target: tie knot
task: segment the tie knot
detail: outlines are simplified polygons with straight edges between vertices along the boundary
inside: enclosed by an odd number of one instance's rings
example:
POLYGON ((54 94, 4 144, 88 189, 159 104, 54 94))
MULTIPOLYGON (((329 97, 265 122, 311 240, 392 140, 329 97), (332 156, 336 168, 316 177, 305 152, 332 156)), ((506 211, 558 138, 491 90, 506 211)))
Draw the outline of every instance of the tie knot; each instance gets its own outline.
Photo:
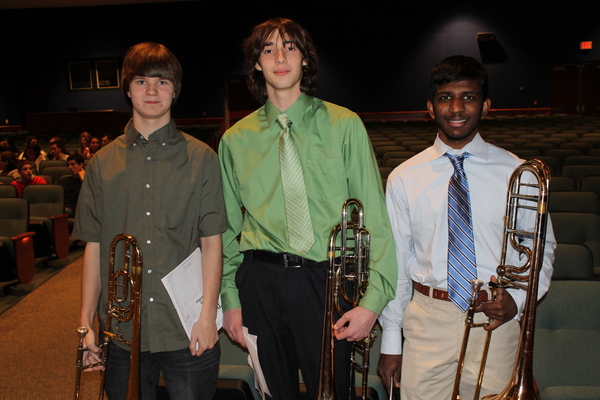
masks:
POLYGON ((455 170, 462 171, 463 169, 463 161, 470 156, 470 153, 466 152, 465 152, 460 155, 458 155, 454 156, 448 153, 445 153, 444 156, 448 157, 450 160, 455 170))
POLYGON ((288 128, 291 126, 292 122, 286 113, 281 113, 276 117, 277 121, 282 129, 288 128))

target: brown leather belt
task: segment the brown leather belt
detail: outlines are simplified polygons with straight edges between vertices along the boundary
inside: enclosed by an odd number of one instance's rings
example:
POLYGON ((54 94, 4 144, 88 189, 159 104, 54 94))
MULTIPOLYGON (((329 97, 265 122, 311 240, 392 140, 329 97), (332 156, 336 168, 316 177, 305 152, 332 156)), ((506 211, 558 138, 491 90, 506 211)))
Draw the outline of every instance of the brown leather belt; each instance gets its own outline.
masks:
MULTIPOLYGON (((426 296, 430 297, 430 291, 432 291, 431 297, 439 300, 450 301, 447 291, 442 290, 430 287, 417 282, 413 281, 413 288, 420 293, 426 296)), ((488 301, 488 291, 482 290, 478 292, 478 300, 481 304, 488 301)))

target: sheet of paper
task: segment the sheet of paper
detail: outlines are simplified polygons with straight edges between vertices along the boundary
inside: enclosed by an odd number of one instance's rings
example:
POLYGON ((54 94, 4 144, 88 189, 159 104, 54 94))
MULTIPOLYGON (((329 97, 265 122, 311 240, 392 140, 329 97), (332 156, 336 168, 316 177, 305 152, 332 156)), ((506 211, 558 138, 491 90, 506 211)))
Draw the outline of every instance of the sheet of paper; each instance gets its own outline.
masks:
MULTIPOLYGON (((161 280, 170 297, 187 334, 190 339, 193 325, 198 319, 201 313, 203 301, 203 285, 201 255, 201 250, 198 248, 179 265, 161 280)), ((216 323, 219 330, 222 326, 223 320, 223 316, 220 297, 219 296, 216 323)))
POLYGON ((249 366, 253 369, 255 377, 255 387, 258 391, 263 399, 265 399, 265 395, 271 396, 262 371, 259 360, 257 350, 257 336, 255 335, 249 334, 247 327, 243 327, 243 332, 244 338, 247 348, 249 352, 248 361, 249 366))

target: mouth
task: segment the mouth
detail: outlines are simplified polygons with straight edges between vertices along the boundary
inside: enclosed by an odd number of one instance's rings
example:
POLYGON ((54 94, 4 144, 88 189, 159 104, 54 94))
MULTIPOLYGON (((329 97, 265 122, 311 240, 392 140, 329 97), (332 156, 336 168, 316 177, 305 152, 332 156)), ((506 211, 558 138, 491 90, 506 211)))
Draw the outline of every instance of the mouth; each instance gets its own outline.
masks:
POLYGON ((278 71, 274 71, 274 74, 279 76, 283 76, 289 73, 291 71, 287 70, 276 70, 278 71))
POLYGON ((449 119, 448 121, 449 125, 455 127, 459 127, 466 123, 467 119, 449 119))

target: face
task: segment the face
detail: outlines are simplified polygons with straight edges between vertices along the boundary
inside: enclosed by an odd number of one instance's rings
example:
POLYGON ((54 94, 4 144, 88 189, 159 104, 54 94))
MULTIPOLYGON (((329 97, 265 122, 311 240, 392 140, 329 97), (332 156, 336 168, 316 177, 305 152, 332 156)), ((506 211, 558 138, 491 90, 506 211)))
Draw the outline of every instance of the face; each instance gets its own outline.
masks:
POLYGON ((94 151, 98 150, 100 148, 100 144, 98 139, 97 138, 93 138, 90 143, 90 149, 94 151))
POLYGON ((102 137, 102 147, 103 147, 110 143, 110 141, 108 137, 107 136, 103 136, 105 137, 102 137))
POLYGON ((61 154, 60 149, 56 144, 52 144, 50 147, 50 151, 52 155, 53 155, 55 159, 57 159, 59 158, 61 154))
POLYGON ((295 45, 285 38, 281 37, 276 30, 269 39, 263 50, 255 67, 257 70, 262 71, 266 82, 267 93, 270 98, 275 95, 287 93, 300 95, 300 85, 302 74, 302 66, 306 65, 302 55, 295 45))
POLYGON ((81 146, 85 147, 89 146, 88 145, 87 137, 83 135, 81 136, 80 137, 80 142, 81 146))
POLYGON ((478 131, 478 126, 481 118, 485 116, 489 110, 491 103, 489 99, 483 100, 477 81, 468 80, 453 82, 442 85, 437 88, 433 101, 428 101, 427 105, 430 116, 436 120, 438 127, 440 139, 446 144, 452 148, 459 149, 463 147, 471 141, 478 131))
POLYGON ((83 168, 83 164, 76 164, 78 163, 74 160, 70 160, 67 164, 72 174, 75 175, 79 173, 83 168))
POLYGON ((22 181, 26 182, 32 179, 33 171, 32 165, 30 164, 26 164, 22 166, 22 167, 19 171, 22 181))
POLYGON ((131 99, 132 103, 134 116, 140 117, 146 119, 170 119, 170 110, 173 100, 176 95, 173 84, 170 80, 164 78, 136 76, 130 84, 128 95, 131 99))

